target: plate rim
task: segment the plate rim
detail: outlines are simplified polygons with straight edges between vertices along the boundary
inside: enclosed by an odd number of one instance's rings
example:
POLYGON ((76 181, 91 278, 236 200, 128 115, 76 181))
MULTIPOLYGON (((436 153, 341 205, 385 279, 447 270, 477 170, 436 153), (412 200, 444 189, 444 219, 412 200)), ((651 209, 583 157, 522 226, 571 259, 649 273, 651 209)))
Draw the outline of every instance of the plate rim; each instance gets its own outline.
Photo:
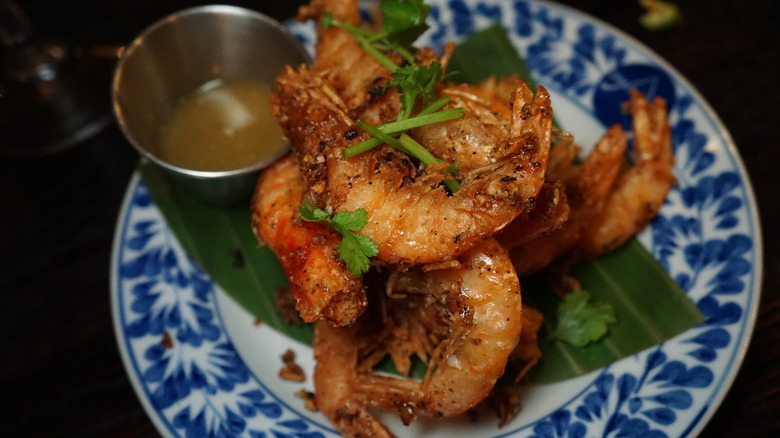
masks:
MULTIPOLYGON (((747 217, 753 245, 754 261, 751 265, 752 276, 750 284, 746 284, 745 291, 749 296, 741 323, 739 343, 735 347, 721 377, 713 383, 716 387, 708 397, 706 408, 687 426, 685 435, 698 435, 710 421, 731 389, 741 367, 753 336, 762 294, 764 253, 763 246, 763 235, 760 223, 760 214, 752 183, 739 150, 726 126, 712 107, 693 84, 672 65, 641 41, 609 23, 575 8, 548 0, 516 0, 512 2, 535 3, 553 9, 557 9, 595 24, 623 40, 659 65, 675 79, 702 109, 703 115, 708 119, 727 150, 725 154, 731 162, 741 178, 742 191, 747 202, 743 208, 748 208, 747 217)), ((123 364, 127 373, 138 398, 150 419, 158 430, 167 436, 172 436, 173 427, 152 404, 140 380, 140 375, 135 362, 131 359, 122 323, 124 319, 121 315, 118 276, 120 250, 128 222, 128 210, 133 197, 133 190, 141 180, 136 170, 129 181, 120 207, 111 250, 110 294, 113 325, 123 364)), ((526 427, 510 431, 515 434, 526 427)), ((220 311, 217 318, 223 318, 220 311)), ((252 373, 255 380, 260 379, 252 373)))
POLYGON ((130 381, 137 398, 158 432, 168 437, 175 437, 171 432, 171 426, 153 405, 140 381, 140 372, 132 358, 127 344, 128 340, 123 327, 124 318, 121 313, 120 305, 121 301, 118 271, 120 266, 119 258, 122 245, 122 240, 128 225, 129 206, 133 198, 133 192, 141 180, 140 174, 136 168, 132 174, 125 191, 120 208, 112 242, 110 269, 110 302, 115 339, 118 347, 125 372, 130 381))

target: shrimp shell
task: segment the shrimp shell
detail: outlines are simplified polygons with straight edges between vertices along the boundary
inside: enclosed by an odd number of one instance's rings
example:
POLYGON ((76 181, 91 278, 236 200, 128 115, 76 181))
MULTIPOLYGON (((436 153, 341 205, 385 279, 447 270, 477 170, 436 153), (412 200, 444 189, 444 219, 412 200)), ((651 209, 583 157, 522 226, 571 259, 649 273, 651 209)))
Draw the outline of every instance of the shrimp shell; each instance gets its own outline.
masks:
POLYGON ((581 257, 592 258, 620 247, 641 230, 656 216, 675 180, 673 172, 673 158, 672 142, 665 101, 659 96, 651 102, 635 89, 630 92, 633 138, 632 154, 634 165, 619 176, 613 189, 605 200, 604 205, 586 228, 583 239, 577 244, 581 257))
POLYGON ((342 326, 352 324, 363 311, 367 303, 362 278, 351 274, 343 261, 338 258, 337 249, 341 236, 329 227, 316 223, 303 221, 297 213, 305 191, 298 164, 292 155, 288 155, 267 169, 259 179, 252 205, 252 221, 254 234, 276 254, 289 281, 298 312, 306 323, 324 319, 335 325, 342 326))
POLYGON ((408 423, 418 416, 433 417, 453 416, 472 408, 486 397, 504 371, 508 360, 518 343, 523 325, 520 284, 507 252, 495 239, 488 239, 460 256, 458 266, 425 272, 421 269, 392 272, 387 282, 388 293, 399 298, 386 298, 384 306, 390 306, 395 315, 406 315, 412 326, 424 327, 422 342, 415 347, 412 338, 388 336, 386 330, 394 331, 393 324, 368 313, 350 328, 338 328, 318 323, 315 338, 315 383, 318 405, 343 433, 356 436, 373 431, 374 421, 365 421, 363 406, 371 406, 399 414, 404 422, 408 423), (428 359, 428 371, 422 382, 371 373, 370 368, 382 355, 405 350, 428 359), (350 406, 350 415, 345 417, 345 406, 350 406), (412 348, 403 347, 411 341, 412 348))
MULTIPOLYGON (((289 68, 277 81, 277 90, 274 96, 274 109, 298 156, 312 199, 330 212, 353 211, 362 208, 367 211, 369 221, 360 233, 371 238, 379 247, 379 259, 392 264, 414 265, 432 263, 453 258, 498 231, 527 209, 542 187, 547 166, 552 118, 549 95, 543 87, 539 88, 533 100, 513 110, 512 128, 502 146, 513 152, 502 160, 458 174, 462 188, 454 194, 440 188, 445 166, 430 165, 419 171, 405 154, 383 146, 347 159, 342 156, 343 149, 366 138, 351 121, 343 102, 338 99, 334 90, 318 75, 302 68, 297 71, 289 68)), ((381 99, 398 101, 387 92, 381 99)))
POLYGON ((529 240, 512 234, 513 231, 528 229, 531 225, 511 224, 498 237, 510 250, 515 265, 522 275, 537 271, 558 260, 568 264, 584 259, 593 258, 618 248, 643 229, 656 215, 674 182, 672 146, 665 101, 657 96, 651 103, 638 90, 631 90, 630 108, 633 136, 632 163, 625 163, 628 135, 617 125, 611 126, 580 166, 572 165, 572 158, 576 155, 577 147, 568 143, 554 147, 548 173, 548 180, 563 182, 570 209, 569 218, 561 227, 529 240))

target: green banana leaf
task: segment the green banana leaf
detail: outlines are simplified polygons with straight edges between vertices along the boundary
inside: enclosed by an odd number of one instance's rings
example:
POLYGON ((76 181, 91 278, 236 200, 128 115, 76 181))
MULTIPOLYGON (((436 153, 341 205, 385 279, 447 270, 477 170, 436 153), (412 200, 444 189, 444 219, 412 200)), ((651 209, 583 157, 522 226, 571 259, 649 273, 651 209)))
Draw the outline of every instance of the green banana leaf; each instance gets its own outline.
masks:
MULTIPOLYGON (((553 339, 556 321, 557 298, 543 276, 524 281, 523 287, 524 299, 544 314, 545 321, 539 337, 543 358, 525 379, 532 382, 548 382, 564 380, 596 369, 660 343, 700 323, 704 319, 695 306, 664 270, 638 242, 634 241, 617 251, 593 261, 580 264, 574 268, 574 275, 596 300, 611 304, 616 311, 618 322, 610 327, 608 336, 581 349, 553 339)), ((219 286, 258 320, 299 341, 311 344, 312 326, 288 324, 277 314, 274 303, 276 290, 286 286, 287 282, 279 264, 272 252, 258 244, 252 233, 249 207, 214 207, 203 203, 170 182, 162 171, 152 164, 142 160, 139 170, 150 193, 185 250, 219 286)), ((458 79, 468 82, 477 82, 491 74, 498 76, 517 73, 532 84, 533 78, 500 26, 493 26, 463 41, 456 50, 449 68, 458 72, 458 79), (467 59, 480 59, 480 63, 468 63, 467 59)))

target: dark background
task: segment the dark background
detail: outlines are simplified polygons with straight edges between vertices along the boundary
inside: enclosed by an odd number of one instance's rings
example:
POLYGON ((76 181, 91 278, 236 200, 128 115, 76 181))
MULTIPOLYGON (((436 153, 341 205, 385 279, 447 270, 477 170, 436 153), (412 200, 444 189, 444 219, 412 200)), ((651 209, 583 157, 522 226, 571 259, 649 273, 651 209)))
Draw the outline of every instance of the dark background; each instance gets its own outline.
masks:
MULTIPOLYGON (((0 159, 0 349, 0 436, 73 437, 139 437, 159 435, 137 399, 124 370, 115 341, 109 303, 110 252, 119 206, 138 157, 112 122, 101 134, 57 155, 32 159, 0 159)), ((763 226, 765 258, 763 292, 755 336, 733 387, 702 435, 706 437, 778 436, 780 432, 780 313, 780 283, 774 274, 780 269, 778 246, 778 180, 780 156, 776 130, 780 124, 780 6, 773 0, 737 1, 677 0, 685 21, 678 28, 663 32, 644 30, 637 21, 642 11, 637 1, 617 0, 564 1, 629 33, 666 59, 698 89, 730 131, 752 180, 763 226)), ((73 1, 31 0, 20 2, 38 29, 78 47, 123 45, 149 23, 171 12, 205 2, 161 0, 81 0, 73 1)), ((244 1, 226 2, 256 9, 280 19, 293 15, 297 2, 244 1)), ((108 89, 113 60, 102 61, 92 84, 101 91, 101 104, 108 113, 108 89)))

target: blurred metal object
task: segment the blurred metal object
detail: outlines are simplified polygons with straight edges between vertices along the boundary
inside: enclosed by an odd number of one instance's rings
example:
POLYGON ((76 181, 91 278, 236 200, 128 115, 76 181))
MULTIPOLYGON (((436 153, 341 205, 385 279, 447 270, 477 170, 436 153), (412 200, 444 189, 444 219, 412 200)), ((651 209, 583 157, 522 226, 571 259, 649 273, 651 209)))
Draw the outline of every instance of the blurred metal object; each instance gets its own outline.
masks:
POLYGON ((101 98, 107 101, 107 94, 95 89, 93 84, 89 84, 83 71, 64 44, 45 39, 33 31, 28 19, 18 4, 10 0, 0 0, 0 156, 13 157, 35 157, 58 152, 88 138, 98 132, 110 122, 107 102, 100 102, 101 98))
POLYGON ((210 5, 186 9, 160 20, 146 29, 124 51, 117 65, 112 85, 112 96, 114 115, 126 137, 143 156, 162 168, 178 183, 209 203, 223 205, 246 201, 252 193, 259 172, 283 152, 267 160, 242 169, 226 171, 199 171, 177 167, 159 158, 158 153, 160 130, 181 98, 206 83, 218 79, 229 80, 236 79, 253 80, 272 85, 275 76, 287 65, 298 65, 309 61, 309 56, 298 40, 279 22, 258 12, 238 7, 221 5, 210 5))

